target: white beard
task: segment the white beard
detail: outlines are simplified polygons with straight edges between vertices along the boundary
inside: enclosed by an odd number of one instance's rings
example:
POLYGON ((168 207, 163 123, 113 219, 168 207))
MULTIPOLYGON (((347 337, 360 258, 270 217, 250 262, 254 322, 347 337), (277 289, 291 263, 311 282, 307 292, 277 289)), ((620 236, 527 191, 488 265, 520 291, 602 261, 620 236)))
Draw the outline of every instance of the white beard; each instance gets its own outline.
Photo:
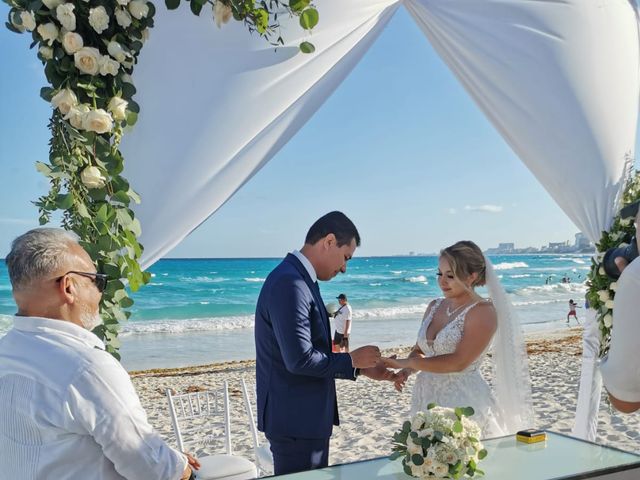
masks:
POLYGON ((102 323, 102 320, 99 313, 92 314, 88 313, 82 313, 81 316, 81 321, 83 326, 86 330, 91 331, 102 323))

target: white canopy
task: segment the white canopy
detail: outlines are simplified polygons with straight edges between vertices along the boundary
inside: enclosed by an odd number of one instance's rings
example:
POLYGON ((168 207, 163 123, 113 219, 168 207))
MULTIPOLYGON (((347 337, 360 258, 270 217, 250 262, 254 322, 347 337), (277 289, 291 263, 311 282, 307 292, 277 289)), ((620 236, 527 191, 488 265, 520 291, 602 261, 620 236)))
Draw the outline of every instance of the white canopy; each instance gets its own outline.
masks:
MULTIPOLYGON (((324 0, 318 3, 322 20, 313 33, 314 55, 299 54, 297 44, 307 37, 293 22, 282 25, 286 45, 274 52, 260 37, 248 35, 242 25, 232 23, 220 30, 212 27, 211 19, 159 10, 154 30, 135 73, 142 113, 134 131, 125 138, 126 175, 143 199, 136 212, 143 226, 144 263, 147 267, 169 251, 217 209, 252 176, 305 124, 372 45, 400 4, 397 0, 324 0)), ((636 13, 633 2, 592 0, 406 0, 405 5, 431 43, 503 137, 570 218, 593 241, 612 220, 634 152, 639 86, 639 41, 636 13)), ((597 403, 584 404, 597 395, 589 388, 594 384, 595 352, 586 347, 581 396, 576 432, 590 437, 586 425, 597 411, 597 403)))

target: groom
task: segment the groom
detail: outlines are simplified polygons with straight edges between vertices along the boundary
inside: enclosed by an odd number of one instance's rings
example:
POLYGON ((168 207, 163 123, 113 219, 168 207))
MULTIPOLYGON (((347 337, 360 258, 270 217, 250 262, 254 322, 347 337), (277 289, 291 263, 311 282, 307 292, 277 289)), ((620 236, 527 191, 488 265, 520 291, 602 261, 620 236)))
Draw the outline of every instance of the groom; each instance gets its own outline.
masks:
POLYGON ((270 442, 274 460, 274 474, 279 475, 328 466, 329 442, 333 426, 339 423, 335 384, 335 378, 355 380, 359 374, 380 380, 394 380, 394 374, 379 365, 380 353, 377 346, 365 346, 348 353, 332 353, 330 323, 316 280, 327 281, 346 270, 346 264, 360 244, 360 236, 355 226, 343 213, 335 211, 324 215, 311 226, 301 250, 292 252, 270 273, 263 286, 258 300, 255 318, 256 367, 258 426, 270 442))

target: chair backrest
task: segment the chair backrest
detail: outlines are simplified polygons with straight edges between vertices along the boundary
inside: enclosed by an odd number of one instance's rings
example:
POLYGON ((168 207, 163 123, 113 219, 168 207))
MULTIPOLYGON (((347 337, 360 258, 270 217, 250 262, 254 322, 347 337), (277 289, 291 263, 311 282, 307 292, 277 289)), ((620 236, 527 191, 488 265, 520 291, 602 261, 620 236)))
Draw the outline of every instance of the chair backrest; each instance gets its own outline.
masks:
POLYGON ((270 450, 270 446, 268 442, 264 445, 260 445, 259 436, 256 424, 256 419, 252 404, 252 398, 256 400, 255 383, 249 392, 245 379, 241 377, 241 384, 245 408, 249 421, 249 425, 253 441, 255 458, 259 471, 263 474, 269 475, 273 473, 273 458, 270 450))
POLYGON ((197 435, 201 436, 206 434, 205 443, 210 443, 218 436, 222 435, 227 455, 232 455, 229 406, 228 384, 225 380, 222 392, 209 390, 177 395, 173 395, 170 389, 166 390, 171 419, 179 450, 185 452, 185 443, 197 443, 196 439, 191 441, 188 437, 197 435), (221 422, 214 422, 216 417, 221 418, 221 422), (217 434, 221 430, 223 434, 217 434))
MULTIPOLYGON (((258 433, 256 425, 256 418, 254 415, 253 410, 249 396, 246 383, 244 378, 241 378, 241 383, 242 391, 245 407, 246 412, 249 420, 249 424, 253 441, 254 447, 256 449, 260 446, 259 442, 258 433)), ((255 397, 255 389, 254 391, 254 399, 255 397)))

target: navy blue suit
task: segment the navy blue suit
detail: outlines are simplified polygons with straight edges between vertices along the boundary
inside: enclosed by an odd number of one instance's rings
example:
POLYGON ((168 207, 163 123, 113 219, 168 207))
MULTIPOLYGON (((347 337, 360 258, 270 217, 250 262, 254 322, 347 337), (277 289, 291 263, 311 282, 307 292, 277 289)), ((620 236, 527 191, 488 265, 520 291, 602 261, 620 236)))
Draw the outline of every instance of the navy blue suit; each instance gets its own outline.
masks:
POLYGON ((326 466, 328 459, 328 443, 334 425, 339 425, 335 383, 335 378, 355 379, 350 355, 343 353, 331 353, 332 346, 329 319, 317 285, 311 279, 303 264, 290 253, 268 276, 262 288, 257 304, 255 320, 256 367, 258 427, 269 439, 274 457, 275 474, 280 474, 326 466))

